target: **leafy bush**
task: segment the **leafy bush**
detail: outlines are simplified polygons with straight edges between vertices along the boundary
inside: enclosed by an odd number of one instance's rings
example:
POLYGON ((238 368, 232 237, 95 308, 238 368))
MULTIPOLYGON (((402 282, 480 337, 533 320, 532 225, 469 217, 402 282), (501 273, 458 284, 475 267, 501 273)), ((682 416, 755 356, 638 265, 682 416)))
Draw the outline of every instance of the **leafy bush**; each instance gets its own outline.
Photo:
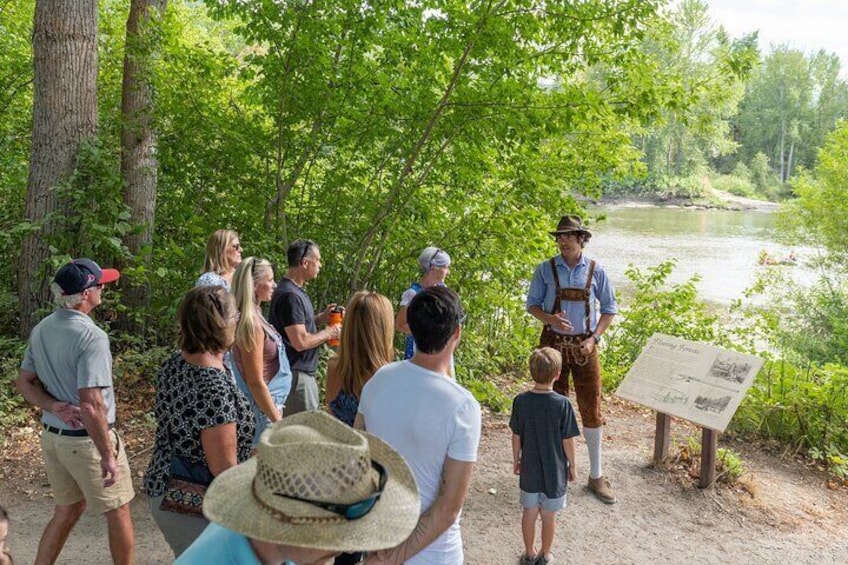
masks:
POLYGON ((26 402, 16 391, 14 383, 17 377, 25 345, 22 341, 13 338, 0 337, 0 431, 23 423, 27 420, 28 406, 26 402))
POLYGON ((661 177, 657 179, 656 186, 659 192, 673 198, 700 198, 705 196, 708 187, 706 182, 707 176, 706 171, 702 170, 698 170, 687 176, 673 176, 661 177))
POLYGON ((716 316, 709 313, 704 303, 698 299, 695 284, 699 278, 695 277, 686 282, 668 287, 667 280, 674 268, 675 260, 669 260, 643 271, 632 265, 625 271, 635 288, 635 292, 627 307, 605 335, 607 343, 601 352, 605 387, 611 391, 617 387, 652 335, 658 332, 685 339, 721 345, 729 344, 724 334, 719 328, 716 316))
POLYGON ((750 178, 757 192, 763 195, 770 200, 776 200, 782 196, 789 196, 784 194, 785 190, 782 184, 775 173, 771 169, 768 158, 764 153, 759 152, 751 158, 750 167, 750 178))
MULTIPOLYGON (((741 457, 733 450, 729 448, 717 448, 716 453, 716 482, 728 484, 733 484, 744 474, 745 470, 741 457)), ((685 446, 680 446, 681 458, 683 463, 688 463, 688 467, 692 467, 696 464, 700 464, 700 460, 702 447, 701 443, 695 436, 688 436, 685 446)))
POLYGON ((805 369, 781 360, 767 363, 746 396, 732 423, 736 430, 751 431, 792 444, 799 449, 803 448, 829 465, 833 471, 845 472, 848 449, 848 368, 841 365, 829 364, 819 367, 808 365, 805 369))
POLYGON ((728 175, 718 175, 712 178, 711 182, 714 188, 738 196, 750 198, 756 196, 755 188, 752 182, 747 177, 739 176, 734 172, 734 174, 728 175))

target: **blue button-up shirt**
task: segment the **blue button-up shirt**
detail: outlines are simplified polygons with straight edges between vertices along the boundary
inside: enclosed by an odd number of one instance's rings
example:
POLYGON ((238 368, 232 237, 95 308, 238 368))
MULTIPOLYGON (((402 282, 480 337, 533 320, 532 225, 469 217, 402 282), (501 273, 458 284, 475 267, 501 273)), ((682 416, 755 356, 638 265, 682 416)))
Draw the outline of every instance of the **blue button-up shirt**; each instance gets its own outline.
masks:
MULTIPOLYGON (((573 328, 572 334, 581 334, 586 332, 587 328, 590 333, 596 330, 599 314, 617 314, 617 306, 613 287, 603 268, 596 261, 592 279, 590 301, 590 313, 587 325, 585 303, 581 301, 561 301, 560 310, 565 313, 573 328)), ((546 312, 553 313, 557 290, 551 267, 550 261, 545 261, 536 268, 527 296, 526 307, 539 306, 546 312)), ((558 255, 554 258, 561 288, 586 288, 590 259, 583 254, 573 268, 569 267, 562 256, 558 255)))

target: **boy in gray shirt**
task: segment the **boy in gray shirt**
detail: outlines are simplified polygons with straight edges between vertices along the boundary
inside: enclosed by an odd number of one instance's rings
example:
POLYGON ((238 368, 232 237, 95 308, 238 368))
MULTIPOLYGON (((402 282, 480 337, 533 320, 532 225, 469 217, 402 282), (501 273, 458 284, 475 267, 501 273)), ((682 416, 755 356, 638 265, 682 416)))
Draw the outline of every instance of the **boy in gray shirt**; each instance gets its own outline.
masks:
POLYGON ((573 438, 579 434, 574 412, 569 399, 553 391, 553 381, 559 376, 562 363, 561 354, 553 348, 546 347, 535 350, 529 363, 534 386, 530 391, 520 394, 514 399, 509 426, 513 432, 512 440, 514 473, 520 476, 520 501, 523 507, 522 530, 525 551, 521 558, 521 565, 547 565, 552 562, 551 548, 556 530, 556 514, 565 507, 567 480, 576 480, 576 471, 573 465, 575 451, 573 438), (542 523, 540 551, 535 550, 535 524, 540 513, 542 523))

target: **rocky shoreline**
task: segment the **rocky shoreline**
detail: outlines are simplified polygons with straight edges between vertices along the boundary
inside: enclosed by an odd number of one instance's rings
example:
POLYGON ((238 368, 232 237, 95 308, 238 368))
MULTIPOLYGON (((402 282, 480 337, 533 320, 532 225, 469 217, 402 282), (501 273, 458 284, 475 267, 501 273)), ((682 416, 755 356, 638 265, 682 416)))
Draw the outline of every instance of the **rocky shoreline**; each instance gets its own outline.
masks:
POLYGON ((592 200, 591 204, 601 206, 632 207, 662 207, 700 209, 709 209, 739 211, 748 211, 771 212, 778 211, 780 203, 736 196, 727 192, 714 191, 712 197, 695 199, 665 195, 658 195, 643 197, 634 196, 618 197, 605 196, 598 200, 592 200))

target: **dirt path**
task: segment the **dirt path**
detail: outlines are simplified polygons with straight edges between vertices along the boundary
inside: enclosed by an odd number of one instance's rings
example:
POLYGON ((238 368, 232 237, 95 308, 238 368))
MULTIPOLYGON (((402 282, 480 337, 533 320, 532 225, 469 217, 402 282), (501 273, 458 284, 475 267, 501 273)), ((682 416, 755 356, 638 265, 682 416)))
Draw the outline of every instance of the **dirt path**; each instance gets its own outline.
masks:
MULTIPOLYGON (((683 472, 658 471, 648 465, 653 439, 653 414, 611 399, 607 403, 608 421, 604 446, 605 470, 617 492, 619 503, 609 507, 595 500, 584 487, 586 476, 585 446, 579 441, 577 454, 580 479, 570 487, 568 507, 560 516, 558 536, 553 550, 559 563, 592 564, 631 564, 684 563, 688 565, 727 563, 763 564, 848 563, 848 489, 828 490, 825 476, 794 461, 736 441, 728 445, 743 455, 750 492, 722 487, 701 492, 683 472)), ((463 515, 462 528, 468 564, 515 564, 521 549, 516 477, 512 475, 508 426, 505 416, 487 416, 478 464, 463 515)), ((52 504, 33 430, 15 430, 0 464, 0 501, 13 517, 9 544, 17 563, 32 563, 42 528, 50 516, 52 504)), ((108 548, 102 518, 85 515, 70 537, 59 563, 108 563, 108 548)), ((132 503, 140 565, 172 562, 163 539, 149 515, 144 497, 140 496, 132 503)), ((141 453, 130 461, 138 480, 146 467, 145 439, 128 437, 130 453, 141 453)), ((692 434, 693 429, 676 423, 673 427, 674 434, 692 434)))

